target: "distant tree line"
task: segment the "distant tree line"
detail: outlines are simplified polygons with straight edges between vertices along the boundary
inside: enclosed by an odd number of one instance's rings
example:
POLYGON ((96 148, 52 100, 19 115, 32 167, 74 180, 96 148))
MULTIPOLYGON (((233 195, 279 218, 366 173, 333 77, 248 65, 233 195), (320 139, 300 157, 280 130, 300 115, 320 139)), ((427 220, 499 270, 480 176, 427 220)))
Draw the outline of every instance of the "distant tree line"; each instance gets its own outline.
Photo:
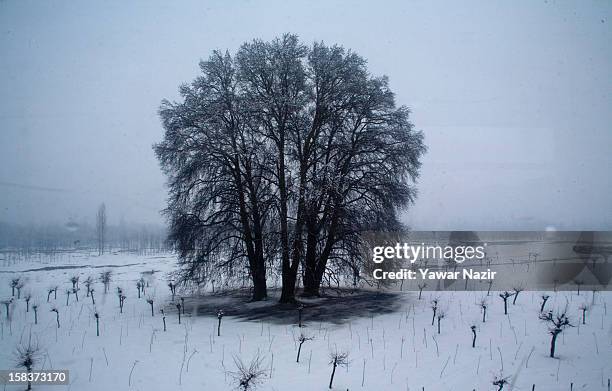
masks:
POLYGON ((154 148, 168 181, 170 195, 166 215, 169 221, 169 238, 180 254, 180 279, 198 284, 212 279, 221 269, 226 276, 247 269, 253 288, 253 301, 266 298, 269 273, 278 273, 282 283, 281 302, 295 302, 296 282, 301 277, 305 295, 318 295, 325 274, 333 271, 357 274, 363 262, 361 234, 366 231, 389 231, 403 229, 397 214, 415 199, 414 185, 425 149, 422 133, 413 129, 406 106, 397 107, 386 77, 374 77, 368 71, 365 59, 341 46, 318 43, 308 46, 301 44, 295 35, 286 35, 268 42, 257 40, 243 44, 235 56, 217 51, 200 64, 201 74, 192 83, 180 86, 181 102, 163 101, 159 111, 166 135, 154 148))
MULTIPOLYGON (((0 223, 0 248, 6 252, 20 252, 24 254, 50 253, 80 249, 94 249, 100 252, 100 245, 97 227, 84 222, 80 224, 72 223, 67 225, 63 224, 18 224, 0 223)), ((133 252, 160 251, 171 251, 171 245, 167 240, 167 231, 164 226, 154 225, 132 224, 121 223, 117 225, 106 225, 104 246, 107 251, 129 251, 133 252)))

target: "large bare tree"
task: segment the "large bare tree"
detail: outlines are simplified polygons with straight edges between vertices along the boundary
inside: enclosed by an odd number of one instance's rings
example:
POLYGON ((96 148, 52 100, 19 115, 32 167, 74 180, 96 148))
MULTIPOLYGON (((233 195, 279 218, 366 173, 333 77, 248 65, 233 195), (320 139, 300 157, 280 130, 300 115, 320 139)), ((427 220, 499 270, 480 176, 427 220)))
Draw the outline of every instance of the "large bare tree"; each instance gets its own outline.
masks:
POLYGON ((228 267, 244 259, 254 284, 253 300, 265 297, 266 266, 279 264, 282 276, 281 302, 294 302, 298 270, 302 267, 306 294, 318 295, 324 273, 334 267, 355 272, 359 267, 360 234, 368 230, 390 230, 402 228, 396 214, 413 200, 415 193, 412 183, 418 175, 421 155, 425 152, 422 134, 414 130, 408 119, 409 109, 396 106, 386 78, 370 76, 363 58, 339 46, 328 46, 322 43, 305 46, 292 34, 267 42, 256 40, 244 44, 235 57, 215 51, 209 60, 201 63, 202 75, 191 84, 181 87, 182 103, 163 102, 160 112, 166 132, 164 140, 154 148, 169 179, 170 197, 167 213, 171 226, 171 238, 179 248, 184 278, 197 279, 213 265, 228 267))

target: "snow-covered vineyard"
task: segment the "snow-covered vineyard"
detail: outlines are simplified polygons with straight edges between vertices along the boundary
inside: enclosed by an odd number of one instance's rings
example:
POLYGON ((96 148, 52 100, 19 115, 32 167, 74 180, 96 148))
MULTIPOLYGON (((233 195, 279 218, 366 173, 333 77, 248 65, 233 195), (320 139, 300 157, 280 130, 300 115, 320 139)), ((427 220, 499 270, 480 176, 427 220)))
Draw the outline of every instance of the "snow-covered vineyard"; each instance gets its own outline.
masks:
POLYGON ((608 309, 612 295, 608 292, 521 292, 514 305, 509 299, 507 317, 498 292, 423 292, 420 300, 415 292, 396 292, 395 307, 386 314, 375 310, 332 321, 327 317, 321 322, 314 313, 318 300, 308 300, 302 310, 303 327, 299 327, 299 310, 289 311, 282 320, 263 317, 245 320, 247 313, 277 304, 273 297, 266 302, 244 304, 239 308, 219 294, 195 297, 178 289, 173 303, 167 277, 176 262, 173 255, 154 256, 111 254, 96 257, 85 252, 73 252, 52 260, 42 257, 31 261, 5 262, 0 272, 0 297, 2 304, 0 368, 16 368, 16 348, 30 344, 40 349, 33 369, 69 369, 71 384, 64 386, 33 386, 40 390, 223 390, 236 388, 237 363, 241 361, 247 367, 258 358, 258 390, 328 390, 332 366, 329 353, 341 354, 333 381, 333 390, 533 390, 590 390, 609 390, 609 379, 612 375, 612 314, 608 309), (565 327, 559 335, 554 359, 550 357, 550 323, 539 318, 544 294, 549 295, 544 312, 567 308, 572 327, 565 327), (99 276, 106 271, 112 271, 107 293, 99 276), (93 301, 86 288, 87 277, 92 277, 93 301), (73 291, 72 277, 79 277, 77 295, 73 291), (176 304, 184 303, 180 321, 176 304), (96 328, 96 312, 99 320, 99 337, 96 328), (486 306, 486 318, 484 323, 482 303, 486 306), (226 313, 219 321, 218 309, 226 313), (144 289, 138 288, 142 278, 144 289), (48 291, 57 286, 57 293, 48 291))

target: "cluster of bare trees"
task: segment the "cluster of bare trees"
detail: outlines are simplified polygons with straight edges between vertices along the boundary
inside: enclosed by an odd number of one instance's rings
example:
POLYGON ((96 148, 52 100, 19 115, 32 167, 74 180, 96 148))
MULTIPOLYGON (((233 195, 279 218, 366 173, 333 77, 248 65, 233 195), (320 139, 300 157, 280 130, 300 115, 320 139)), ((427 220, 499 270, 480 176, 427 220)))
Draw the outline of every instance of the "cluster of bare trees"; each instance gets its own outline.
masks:
POLYGON ((190 84, 181 86, 182 102, 163 101, 160 112, 165 132, 164 140, 154 147, 169 183, 170 197, 166 213, 170 223, 170 238, 180 253, 182 280, 200 283, 210 278, 211 264, 216 268, 227 267, 230 273, 236 265, 246 265, 253 285, 253 301, 267 297, 266 274, 271 267, 280 269, 282 280, 281 302, 295 302, 295 287, 301 269, 305 295, 317 295, 325 272, 331 267, 354 269, 363 259, 359 250, 361 233, 368 230, 392 230, 402 228, 396 214, 413 200, 416 191, 410 184, 418 175, 421 155, 425 152, 422 133, 414 130, 406 107, 397 107, 386 77, 371 77, 362 57, 339 46, 328 46, 322 43, 305 46, 292 34, 268 42, 257 40, 243 44, 235 56, 215 51, 209 59, 200 63, 201 75, 190 84))

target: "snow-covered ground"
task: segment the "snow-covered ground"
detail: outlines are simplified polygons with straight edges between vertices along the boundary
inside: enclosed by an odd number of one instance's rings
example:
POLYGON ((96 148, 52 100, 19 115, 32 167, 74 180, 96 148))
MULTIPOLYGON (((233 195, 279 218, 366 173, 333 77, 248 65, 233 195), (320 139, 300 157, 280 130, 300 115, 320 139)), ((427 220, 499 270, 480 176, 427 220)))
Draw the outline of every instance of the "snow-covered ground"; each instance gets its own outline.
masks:
MULTIPOLYGON (((192 311, 190 303, 207 301, 207 296, 187 299, 187 310, 179 325, 176 310, 171 305, 166 276, 176 265, 172 255, 107 254, 99 257, 89 252, 73 252, 51 259, 40 257, 30 261, 6 262, 0 267, 0 301, 11 298, 10 280, 19 276, 25 283, 20 299, 11 304, 9 321, 1 305, 0 369, 15 368, 15 348, 31 339, 42 350, 36 369, 69 369, 70 386, 33 386, 40 390, 225 390, 235 388, 231 372, 235 371, 234 357, 248 362, 259 353, 266 373, 258 389, 304 391, 328 389, 330 373, 329 356, 331 351, 349 352, 349 366, 336 369, 334 390, 495 390, 492 382, 497 375, 509 378, 504 390, 543 390, 569 390, 572 382, 574 390, 608 390, 608 379, 612 377, 612 312, 606 308, 612 301, 610 292, 557 292, 551 292, 546 309, 568 308, 575 327, 568 328, 558 337, 557 358, 549 358, 550 336, 545 323, 538 319, 541 292, 521 292, 515 305, 509 304, 509 315, 503 315, 503 303, 495 291, 487 297, 485 292, 424 292, 421 301, 414 292, 398 292, 400 305, 394 312, 382 314, 377 311, 358 313, 342 322, 319 321, 305 313, 306 325, 300 329, 296 323, 297 315, 284 321, 245 320, 243 316, 226 316, 222 319, 221 336, 217 336, 217 318, 214 312, 192 311), (100 337, 96 336, 94 306, 85 293, 83 282, 89 275, 95 278, 96 309, 100 315, 100 337), (431 301, 436 297, 447 316, 441 320, 441 334, 432 323, 431 301), (65 292, 73 275, 80 275, 79 302, 71 295, 67 306, 65 292), (113 270, 113 280, 106 296, 98 275, 105 270, 113 270), (26 311, 24 295, 32 293, 31 305, 38 304, 38 324, 34 324, 34 313, 26 311), (315 338, 304 343, 299 363, 295 363, 299 333, 315 338), (143 297, 138 300, 136 282, 144 274, 149 284, 143 297), (478 303, 485 296, 488 300, 487 320, 484 324, 478 303), (127 297, 121 315, 116 290, 119 285, 127 297), (60 286, 57 297, 46 303, 47 287, 60 286), (583 326, 579 307, 583 304, 590 305, 583 326), (162 317, 159 308, 166 308, 167 332, 163 331, 162 317), (155 313, 153 317, 145 297, 154 297, 155 313), (477 328, 476 348, 472 348, 472 324, 477 328), (55 307, 59 311, 61 327, 57 328, 55 314, 49 310, 55 307)), ((252 308, 274 304, 273 297, 267 304, 253 303, 252 308)), ((248 304, 238 310, 248 312, 248 304)))

